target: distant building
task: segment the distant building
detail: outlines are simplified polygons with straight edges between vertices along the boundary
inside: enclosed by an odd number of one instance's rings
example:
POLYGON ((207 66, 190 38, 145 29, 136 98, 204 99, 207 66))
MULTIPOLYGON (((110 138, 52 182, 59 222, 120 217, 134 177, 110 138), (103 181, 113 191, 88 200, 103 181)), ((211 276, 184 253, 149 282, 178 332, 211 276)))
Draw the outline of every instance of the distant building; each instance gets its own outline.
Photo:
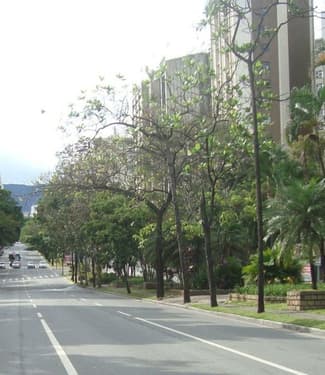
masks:
POLYGON ((177 58, 166 60, 166 70, 162 75, 154 79, 147 85, 142 85, 141 94, 143 103, 142 110, 151 103, 155 103, 159 108, 160 111, 173 112, 186 110, 187 102, 191 104, 189 112, 192 118, 194 114, 206 114, 210 109, 210 99, 209 95, 205 95, 205 99, 195 102, 195 97, 202 97, 203 92, 208 92, 211 83, 209 77, 204 83, 204 69, 206 73, 210 65, 210 55, 207 53, 198 53, 177 58), (184 76, 193 74, 197 69, 202 71, 199 84, 189 90, 184 89, 184 76))
MULTIPOLYGON (((260 59, 265 69, 266 75, 265 79, 269 81, 271 90, 277 99, 273 103, 270 115, 270 133, 275 141, 282 144, 286 144, 286 128, 289 118, 288 100, 291 90, 295 87, 301 87, 311 82, 311 77, 313 42, 313 17, 297 17, 289 20, 287 4, 281 3, 269 9, 270 0, 237 0, 238 5, 249 11, 248 19, 251 24, 258 25, 262 29, 274 29, 282 25, 277 35, 268 46, 266 39, 260 39, 257 49, 258 52, 265 51, 260 59)), ((213 84, 217 86, 230 79, 232 84, 239 83, 241 75, 247 74, 247 66, 238 60, 235 55, 227 51, 226 45, 232 40, 236 23, 234 19, 235 15, 231 12, 215 15, 211 25, 211 46, 212 64, 217 76, 213 84), (220 37, 215 37, 222 26, 228 26, 227 31, 220 37)), ((252 40, 253 33, 244 20, 239 25, 238 31, 237 44, 242 45, 252 40)), ((312 0, 296 0, 295 5, 307 10, 312 7, 312 0)), ((248 91, 244 87, 244 94, 249 101, 248 91)))
MULTIPOLYGON (((207 115, 211 112, 210 97, 211 81, 208 73, 210 66, 210 55, 207 53, 197 53, 165 61, 165 68, 162 74, 155 74, 158 72, 153 72, 149 81, 142 82, 141 86, 134 89, 133 98, 133 120, 136 125, 143 128, 151 126, 156 121, 163 121, 164 113, 169 114, 181 114, 181 122, 190 124, 193 128, 197 129, 193 122, 199 122, 203 115, 207 115), (196 71, 197 84, 193 84, 189 83, 189 88, 186 88, 186 77, 194 76, 196 71)), ((166 179, 167 172, 163 170, 164 166, 156 168, 161 171, 161 189, 166 190, 168 183, 166 179)), ((140 145, 142 141, 142 135, 140 131, 138 137, 137 143, 140 145)), ((148 182, 145 180, 146 188, 152 188, 152 186, 147 186, 148 182)), ((145 161, 139 159, 138 162, 140 164, 145 161)), ((156 166, 159 161, 156 161, 156 166)), ((147 163, 151 161, 146 160, 147 163)))

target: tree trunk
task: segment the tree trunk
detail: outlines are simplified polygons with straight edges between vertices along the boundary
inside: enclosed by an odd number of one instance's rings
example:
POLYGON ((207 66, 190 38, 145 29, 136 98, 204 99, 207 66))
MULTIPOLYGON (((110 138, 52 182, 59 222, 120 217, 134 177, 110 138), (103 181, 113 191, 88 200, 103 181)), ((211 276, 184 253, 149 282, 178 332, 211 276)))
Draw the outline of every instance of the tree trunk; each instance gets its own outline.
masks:
POLYGON ((89 285, 88 276, 89 260, 88 256, 85 256, 84 265, 84 276, 85 286, 88 286, 89 285))
POLYGON ((177 180, 174 162, 172 159, 171 155, 167 155, 169 156, 168 163, 169 174, 171 186, 172 199, 174 207, 174 211, 176 230, 176 235, 178 247, 180 266, 181 274, 183 285, 183 303, 191 303, 190 292, 190 280, 188 271, 186 268, 185 263, 183 237, 183 232, 180 212, 177 197, 177 190, 176 186, 177 184, 177 180))
POLYGON ((312 280, 312 289, 317 290, 317 282, 316 267, 312 260, 310 262, 311 282, 312 280))
POLYGON ((100 265, 97 259, 96 260, 96 284, 99 289, 101 286, 101 273, 102 269, 101 264, 100 265))
MULTIPOLYGON (((155 213, 156 217, 156 239, 155 243, 156 259, 156 274, 157 282, 156 295, 158 299, 164 297, 164 280, 163 273, 164 269, 163 256, 163 232, 162 228, 163 220, 164 215, 171 201, 172 197, 171 192, 168 192, 167 198, 160 208, 159 208, 154 204, 150 201, 147 200, 146 203, 151 210, 155 213)), ((143 281, 146 281, 145 276, 143 281)))
POLYGON ((214 270, 214 264, 212 256, 211 245, 211 229, 207 215, 206 208, 206 201, 204 192, 202 189, 201 204, 201 214, 202 224, 204 235, 204 246, 207 270, 208 281, 210 294, 210 306, 213 307, 217 306, 216 288, 215 279, 216 281, 214 270))
POLYGON ((126 266, 123 267, 124 278, 123 276, 126 288, 128 294, 131 294, 131 290, 129 285, 128 276, 128 272, 126 268, 126 266))
POLYGON ((74 281, 75 270, 74 272, 75 268, 75 255, 72 251, 71 253, 71 279, 74 283, 75 279, 74 281))
POLYGON ((75 265, 74 269, 75 273, 74 276, 74 282, 77 283, 78 283, 78 277, 79 269, 80 267, 78 254, 75 251, 75 265))
POLYGON ((321 279, 324 283, 325 281, 325 243, 324 238, 321 238, 320 245, 320 281, 321 279))
POLYGON ((95 264, 95 256, 92 256, 91 262, 92 270, 92 283, 94 289, 96 286, 96 279, 95 264))
POLYGON ((253 63, 251 59, 247 63, 248 66, 250 85, 252 108, 253 132, 254 153, 255 173, 256 195, 256 213, 257 229, 258 251, 258 307, 257 312, 262 314, 265 310, 264 301, 264 270, 263 247, 263 227, 262 204, 261 182, 260 169, 259 141, 258 128, 257 98, 256 93, 255 76, 253 63))
POLYGON ((164 297, 164 286, 163 267, 164 269, 163 260, 163 255, 162 257, 163 249, 163 235, 162 231, 163 213, 159 212, 157 216, 156 229, 156 242, 155 246, 156 252, 156 268, 157 284, 156 295, 158 299, 164 297))
POLYGON ((148 280, 148 275, 147 264, 146 266, 145 262, 143 258, 141 258, 141 266, 143 277, 144 282, 147 282, 148 280))

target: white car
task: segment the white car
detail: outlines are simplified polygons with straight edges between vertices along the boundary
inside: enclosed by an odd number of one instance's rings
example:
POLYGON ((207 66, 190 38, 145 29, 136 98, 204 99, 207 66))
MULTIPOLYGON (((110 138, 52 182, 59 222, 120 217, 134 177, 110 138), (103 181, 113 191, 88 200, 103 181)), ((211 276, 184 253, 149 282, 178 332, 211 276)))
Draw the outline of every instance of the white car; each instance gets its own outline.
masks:
POLYGON ((12 264, 12 268, 18 269, 21 268, 21 263, 18 261, 14 261, 12 264))
POLYGON ((39 264, 39 268, 42 268, 43 269, 48 267, 46 262, 40 262, 39 264))
POLYGON ((0 269, 6 269, 6 264, 4 262, 0 262, 0 269))
POLYGON ((27 264, 27 268, 30 269, 35 269, 36 267, 36 265, 34 263, 30 262, 27 264))

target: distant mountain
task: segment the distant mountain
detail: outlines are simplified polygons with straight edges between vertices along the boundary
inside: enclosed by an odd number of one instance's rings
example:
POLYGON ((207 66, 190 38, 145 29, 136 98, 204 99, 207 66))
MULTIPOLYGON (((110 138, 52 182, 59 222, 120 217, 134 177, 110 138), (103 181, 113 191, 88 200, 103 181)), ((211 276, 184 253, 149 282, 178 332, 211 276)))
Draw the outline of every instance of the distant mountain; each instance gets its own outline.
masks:
POLYGON ((3 184, 4 189, 10 191, 13 198, 22 209, 24 216, 30 216, 32 212, 32 207, 36 205, 42 196, 43 186, 39 185, 38 186, 34 185, 14 184, 3 184))

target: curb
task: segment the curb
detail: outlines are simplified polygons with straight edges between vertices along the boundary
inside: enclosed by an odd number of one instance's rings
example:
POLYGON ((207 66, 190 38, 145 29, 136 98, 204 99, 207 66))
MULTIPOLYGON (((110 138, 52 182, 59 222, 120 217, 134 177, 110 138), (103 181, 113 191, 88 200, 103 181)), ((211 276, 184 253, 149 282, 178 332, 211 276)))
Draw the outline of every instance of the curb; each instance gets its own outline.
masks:
POLYGON ((319 338, 325 339, 325 330, 320 329, 316 328, 302 326, 289 323, 285 323, 263 319, 258 319, 250 317, 243 316, 235 314, 229 313, 209 311, 202 309, 196 307, 163 301, 158 301, 147 299, 143 299, 144 301, 148 301, 152 303, 163 304, 171 306, 178 308, 188 309, 193 310, 210 315, 218 316, 230 319, 253 323, 257 325, 278 329, 286 329, 286 330, 304 334, 311 334, 319 338))
POLYGON ((140 301, 169 306, 177 308, 193 310, 198 312, 203 313, 214 316, 218 316, 223 317, 229 319, 237 320, 254 324, 259 326, 263 326, 276 329, 285 329, 289 331, 293 331, 297 333, 313 335, 314 336, 321 339, 325 339, 325 330, 309 327, 302 326, 289 323, 285 323, 263 319, 258 319, 250 317, 243 316, 235 314, 214 311, 210 311, 187 305, 169 302, 161 300, 155 300, 147 298, 136 297, 119 295, 112 292, 104 292, 99 290, 95 290, 94 292, 101 293, 105 293, 110 294, 124 298, 132 298, 140 301))

